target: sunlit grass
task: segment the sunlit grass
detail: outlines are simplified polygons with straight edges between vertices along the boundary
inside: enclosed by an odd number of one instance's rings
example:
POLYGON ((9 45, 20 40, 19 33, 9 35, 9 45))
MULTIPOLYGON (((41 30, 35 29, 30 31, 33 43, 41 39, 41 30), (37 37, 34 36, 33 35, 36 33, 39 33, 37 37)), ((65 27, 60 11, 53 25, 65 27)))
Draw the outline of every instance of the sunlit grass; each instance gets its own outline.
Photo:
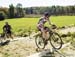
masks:
MULTIPOLYGON (((7 19, 3 21, 0 21, 0 34, 2 32, 2 28, 4 24, 6 21, 9 22, 9 23, 12 27, 13 31, 18 31, 16 30, 23 29, 28 30, 30 28, 34 30, 35 30, 38 22, 39 18, 16 18, 12 19, 7 19)), ((61 26, 70 25, 71 24, 75 24, 75 16, 51 16, 51 18, 50 18, 52 23, 56 24, 58 27, 61 26)), ((47 23, 46 25, 48 25, 47 23)))

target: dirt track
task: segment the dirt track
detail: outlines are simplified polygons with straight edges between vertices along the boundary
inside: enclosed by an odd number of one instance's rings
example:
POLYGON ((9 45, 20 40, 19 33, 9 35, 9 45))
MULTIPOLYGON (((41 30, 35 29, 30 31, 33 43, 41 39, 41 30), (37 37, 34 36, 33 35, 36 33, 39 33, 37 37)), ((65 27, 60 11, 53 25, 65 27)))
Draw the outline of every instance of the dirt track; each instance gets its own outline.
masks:
POLYGON ((69 32, 75 32, 75 27, 69 27, 71 28, 60 29, 59 32, 63 34, 67 34, 69 32))
MULTIPOLYGON (((17 38, 12 41, 12 39, 10 43, 9 41, 9 44, 4 46, 0 46, 0 57, 26 57, 35 53, 36 53, 36 48, 37 48, 35 44, 35 39, 34 38, 30 39, 29 37, 23 38, 25 37, 21 38, 23 37, 19 38, 17 38)), ((70 55, 71 57, 75 57, 74 52, 75 54, 75 48, 70 45, 66 47, 61 50, 62 54, 64 54, 68 56, 65 57, 69 57, 68 55, 70 55)), ((63 30, 63 32, 66 31, 70 31, 71 29, 69 30, 70 29, 66 30, 67 29, 63 30)), ((74 30, 75 28, 71 28, 73 29, 71 30, 74 30)), ((57 54, 58 56, 59 57, 59 54, 57 54)), ((51 47, 47 48, 49 49, 51 47)), ((49 44, 47 45, 49 46, 49 44)), ((62 30, 61 29, 61 31, 62 31, 62 30)), ((74 32, 75 31, 73 31, 73 32, 74 32)))
POLYGON ((28 38, 26 38, 21 40, 9 42, 9 44, 4 46, 1 46, 0 49, 0 56, 3 57, 7 57, 5 56, 10 57, 25 57, 36 52, 35 49, 36 49, 34 41, 28 38))

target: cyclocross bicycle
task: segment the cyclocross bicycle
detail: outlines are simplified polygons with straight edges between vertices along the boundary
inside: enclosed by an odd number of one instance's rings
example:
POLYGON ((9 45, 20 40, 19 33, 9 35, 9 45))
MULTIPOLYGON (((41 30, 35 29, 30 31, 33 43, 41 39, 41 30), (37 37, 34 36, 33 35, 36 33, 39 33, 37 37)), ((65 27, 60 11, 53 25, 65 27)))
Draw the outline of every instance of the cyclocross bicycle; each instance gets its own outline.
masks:
MULTIPOLYGON (((48 37, 47 42, 48 40, 53 48, 58 50, 59 49, 62 47, 62 41, 61 37, 57 32, 53 31, 53 29, 52 28, 48 28, 49 35, 49 39, 48 37)), ((35 39, 36 46, 41 49, 44 49, 46 45, 45 46, 45 41, 43 37, 42 38, 42 33, 40 34, 38 34, 35 39)))

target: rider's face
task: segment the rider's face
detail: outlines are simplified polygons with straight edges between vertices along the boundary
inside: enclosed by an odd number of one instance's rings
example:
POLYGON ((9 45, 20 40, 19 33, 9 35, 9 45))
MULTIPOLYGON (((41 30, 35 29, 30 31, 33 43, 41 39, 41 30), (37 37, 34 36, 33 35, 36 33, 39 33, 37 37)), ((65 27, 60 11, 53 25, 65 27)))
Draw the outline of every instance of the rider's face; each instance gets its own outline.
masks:
POLYGON ((7 21, 6 24, 7 25, 8 25, 7 21))
POLYGON ((46 19, 49 19, 49 16, 46 16, 46 19))

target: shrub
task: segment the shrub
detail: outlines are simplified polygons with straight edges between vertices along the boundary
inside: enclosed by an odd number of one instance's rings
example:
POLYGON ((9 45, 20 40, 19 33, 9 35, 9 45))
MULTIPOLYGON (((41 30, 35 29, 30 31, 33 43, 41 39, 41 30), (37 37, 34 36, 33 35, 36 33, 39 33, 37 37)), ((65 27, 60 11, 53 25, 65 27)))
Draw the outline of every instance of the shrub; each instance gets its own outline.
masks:
POLYGON ((67 35, 68 36, 70 37, 72 34, 71 32, 68 32, 67 35))
POLYGON ((68 32, 67 34, 61 34, 61 37, 71 37, 71 36, 75 37, 75 33, 68 32))
POLYGON ((62 34, 61 37, 67 37, 67 34, 62 34))
POLYGON ((23 33, 22 37, 26 37, 30 35, 27 33, 23 33))
POLYGON ((0 14, 0 21, 4 20, 5 18, 3 14, 1 12, 0 14))
POLYGON ((23 29, 20 28, 16 31, 19 32, 23 30, 23 29))
POLYGON ((75 38, 75 31, 73 34, 72 32, 72 37, 75 38))
POLYGON ((65 29, 67 27, 63 26, 62 25, 61 29, 65 29))

